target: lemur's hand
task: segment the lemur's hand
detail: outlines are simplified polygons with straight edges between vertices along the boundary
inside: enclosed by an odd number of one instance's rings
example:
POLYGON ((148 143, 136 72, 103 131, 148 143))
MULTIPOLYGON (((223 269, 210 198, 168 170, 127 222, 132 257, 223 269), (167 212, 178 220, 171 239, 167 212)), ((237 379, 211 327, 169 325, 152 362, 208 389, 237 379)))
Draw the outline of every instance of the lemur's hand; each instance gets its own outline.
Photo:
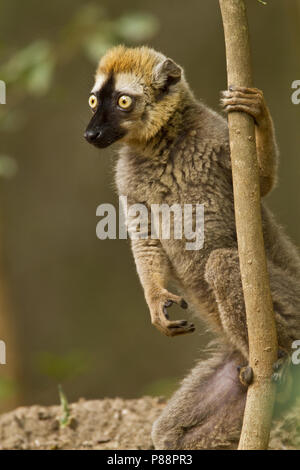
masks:
POLYGON ((167 309, 169 307, 174 303, 178 304, 182 308, 186 309, 188 306, 182 297, 173 294, 164 289, 159 290, 151 293, 151 295, 147 297, 147 301, 150 311, 152 324, 161 332, 168 336, 175 336, 194 332, 195 328, 193 324, 185 320, 170 321, 167 309))
POLYGON ((234 112, 244 112, 253 117, 257 126, 261 127, 269 125, 270 119, 269 111, 264 98, 263 92, 256 88, 249 88, 233 86, 230 86, 228 90, 221 92, 221 98, 220 103, 223 111, 227 113, 234 112))

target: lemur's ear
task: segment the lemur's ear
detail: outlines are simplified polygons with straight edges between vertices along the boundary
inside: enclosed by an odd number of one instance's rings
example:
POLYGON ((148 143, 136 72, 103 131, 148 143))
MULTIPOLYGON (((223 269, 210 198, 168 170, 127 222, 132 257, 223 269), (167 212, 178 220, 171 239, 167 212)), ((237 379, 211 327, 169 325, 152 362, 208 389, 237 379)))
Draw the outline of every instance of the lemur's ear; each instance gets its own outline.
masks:
POLYGON ((182 70, 172 59, 166 58, 164 61, 157 65, 154 71, 154 79, 155 85, 159 88, 164 87, 168 87, 177 83, 181 78, 182 74, 182 70))

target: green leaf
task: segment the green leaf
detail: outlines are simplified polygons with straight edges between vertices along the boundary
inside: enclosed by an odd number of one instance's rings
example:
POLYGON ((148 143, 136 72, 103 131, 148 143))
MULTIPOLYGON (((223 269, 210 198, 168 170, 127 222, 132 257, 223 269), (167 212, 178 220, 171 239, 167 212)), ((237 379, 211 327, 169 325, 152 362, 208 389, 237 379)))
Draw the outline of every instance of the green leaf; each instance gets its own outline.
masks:
POLYGON ((12 157, 5 155, 0 155, 0 177, 8 178, 9 179, 15 176, 16 172, 17 174, 18 166, 16 160, 12 157))
POLYGON ((116 31, 120 37, 126 40, 135 42, 144 41, 154 36, 157 32, 159 28, 159 24, 157 19, 153 15, 145 13, 133 13, 122 16, 119 20, 117 20, 115 25, 116 31))
POLYGON ((70 415, 70 409, 68 401, 66 396, 63 390, 61 385, 58 385, 58 388, 60 401, 62 412, 62 416, 60 420, 60 424, 62 428, 63 427, 67 426, 69 421, 70 415))

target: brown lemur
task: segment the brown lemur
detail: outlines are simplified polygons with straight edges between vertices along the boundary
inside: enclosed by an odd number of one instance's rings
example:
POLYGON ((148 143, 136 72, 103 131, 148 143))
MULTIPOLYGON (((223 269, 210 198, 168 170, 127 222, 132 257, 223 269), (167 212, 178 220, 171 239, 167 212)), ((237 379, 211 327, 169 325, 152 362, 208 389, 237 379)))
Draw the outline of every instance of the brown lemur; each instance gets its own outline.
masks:
MULTIPOLYGON (((101 149, 119 140, 121 144, 116 171, 116 181, 119 195, 126 196, 129 204, 143 203, 148 209, 153 204, 205 204, 205 236, 202 250, 186 250, 186 239, 151 239, 149 223, 147 238, 132 239, 132 249, 138 273, 150 312, 152 324, 169 337, 194 332, 194 325, 184 320, 171 321, 166 310, 173 302, 184 308, 188 306, 182 296, 168 291, 168 281, 173 280, 195 312, 205 320, 218 339, 218 349, 210 359, 199 362, 170 401, 154 425, 152 435, 155 447, 161 449, 235 448, 240 434, 247 388, 245 383, 251 374, 248 367, 246 377, 239 377, 238 366, 247 364, 248 352, 247 329, 237 247, 228 128, 226 120, 203 104, 195 99, 185 79, 183 69, 167 57, 147 47, 129 48, 119 46, 108 51, 99 63, 95 84, 88 101, 94 113, 85 133, 86 140, 101 149)), ((300 259, 297 251, 262 202, 263 231, 280 348, 290 352, 292 342, 300 338, 300 259)), ((269 194, 276 180, 278 153, 272 120, 262 92, 255 88, 231 87, 222 94, 221 103, 225 112, 243 111, 255 119, 261 197, 269 194)))

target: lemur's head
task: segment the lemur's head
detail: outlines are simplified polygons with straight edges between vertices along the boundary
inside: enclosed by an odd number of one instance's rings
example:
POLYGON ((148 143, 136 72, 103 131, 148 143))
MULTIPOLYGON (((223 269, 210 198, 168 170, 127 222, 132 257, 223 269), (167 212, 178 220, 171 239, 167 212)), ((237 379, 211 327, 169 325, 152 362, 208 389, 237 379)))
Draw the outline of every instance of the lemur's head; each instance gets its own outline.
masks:
POLYGON ((126 48, 121 45, 108 51, 99 64, 96 74, 96 80, 89 99, 89 104, 93 112, 93 116, 85 132, 85 137, 90 143, 102 148, 106 147, 120 139, 130 142, 146 142, 154 136, 167 121, 178 105, 183 91, 186 87, 182 69, 170 59, 148 47, 134 48, 126 48))

